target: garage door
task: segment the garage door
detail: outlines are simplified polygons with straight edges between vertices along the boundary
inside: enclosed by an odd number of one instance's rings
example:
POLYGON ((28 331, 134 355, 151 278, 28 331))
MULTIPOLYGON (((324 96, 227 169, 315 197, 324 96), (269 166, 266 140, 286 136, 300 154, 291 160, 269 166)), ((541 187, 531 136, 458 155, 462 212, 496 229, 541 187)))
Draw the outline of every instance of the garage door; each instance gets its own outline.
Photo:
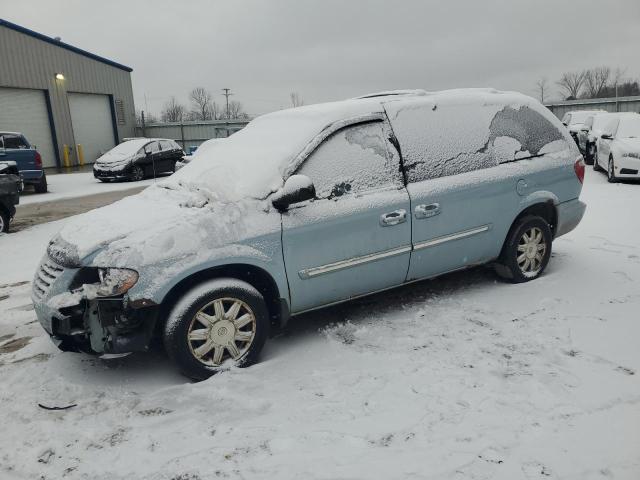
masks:
POLYGON ((85 163, 92 163, 101 155, 115 146, 114 134, 110 102, 107 95, 77 93, 69 93, 68 97, 75 143, 82 145, 85 163))
POLYGON ((35 145, 41 155, 44 167, 56 167, 56 162, 46 101, 44 92, 40 90, 5 88, 0 87, 0 131, 22 132, 31 145, 35 145))

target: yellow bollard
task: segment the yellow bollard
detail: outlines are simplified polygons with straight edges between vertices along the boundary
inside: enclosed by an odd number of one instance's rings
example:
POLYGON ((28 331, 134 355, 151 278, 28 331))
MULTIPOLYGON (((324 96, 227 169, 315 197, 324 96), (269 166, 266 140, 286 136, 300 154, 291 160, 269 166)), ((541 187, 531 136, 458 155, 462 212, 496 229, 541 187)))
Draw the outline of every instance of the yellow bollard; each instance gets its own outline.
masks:
POLYGON ((81 144, 77 144, 76 146, 76 150, 78 158, 79 166, 84 166, 84 161, 83 148, 81 144))
POLYGON ((65 167, 68 168, 70 167, 70 161, 69 154, 70 156, 69 146, 65 144, 63 147, 63 162, 65 167))

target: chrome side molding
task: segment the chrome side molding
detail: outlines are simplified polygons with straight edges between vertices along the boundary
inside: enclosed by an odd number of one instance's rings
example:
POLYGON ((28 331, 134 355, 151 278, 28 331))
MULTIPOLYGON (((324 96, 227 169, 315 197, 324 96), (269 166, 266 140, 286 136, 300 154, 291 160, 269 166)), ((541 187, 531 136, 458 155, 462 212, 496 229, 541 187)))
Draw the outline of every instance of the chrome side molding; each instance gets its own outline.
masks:
POLYGON ((411 252, 411 246, 407 245, 402 247, 392 249, 377 253, 362 256, 340 261, 325 265, 306 269, 299 271, 299 277, 302 279, 306 279, 316 277, 316 276, 341 270, 363 264, 411 252))
POLYGON ((488 231, 492 225, 484 225, 482 226, 452 234, 434 238, 430 240, 418 243, 414 245, 413 250, 418 250, 438 245, 447 242, 464 238, 484 232, 488 231))

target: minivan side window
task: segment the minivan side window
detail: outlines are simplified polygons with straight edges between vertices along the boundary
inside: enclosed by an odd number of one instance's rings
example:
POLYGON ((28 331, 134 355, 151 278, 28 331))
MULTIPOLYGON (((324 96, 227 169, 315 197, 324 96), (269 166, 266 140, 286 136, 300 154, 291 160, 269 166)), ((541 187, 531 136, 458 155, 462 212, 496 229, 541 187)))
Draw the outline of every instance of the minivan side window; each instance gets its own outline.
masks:
POLYGON ((392 126, 401 146, 404 166, 409 184, 493 167, 500 164, 537 156, 545 145, 558 140, 567 142, 559 128, 534 109, 524 105, 507 106, 491 104, 457 102, 437 104, 431 103, 428 98, 404 103, 391 104, 386 108, 393 109, 389 114, 392 126))
POLYGON ((349 193, 358 193, 396 185, 401 187, 402 181, 397 158, 389 152, 384 133, 383 122, 375 122, 346 127, 335 132, 321 143, 299 168, 297 173, 308 176, 314 183, 317 198, 336 198, 349 193))

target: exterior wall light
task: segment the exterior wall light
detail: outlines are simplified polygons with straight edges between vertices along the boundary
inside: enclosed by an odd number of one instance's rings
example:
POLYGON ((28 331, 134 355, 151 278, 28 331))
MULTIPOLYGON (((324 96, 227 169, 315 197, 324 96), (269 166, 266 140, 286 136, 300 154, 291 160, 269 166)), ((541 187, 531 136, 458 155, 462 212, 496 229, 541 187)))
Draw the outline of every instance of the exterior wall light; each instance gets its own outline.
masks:
POLYGON ((55 78, 58 80, 64 80, 65 78, 63 74, 61 73, 56 73, 55 78))

